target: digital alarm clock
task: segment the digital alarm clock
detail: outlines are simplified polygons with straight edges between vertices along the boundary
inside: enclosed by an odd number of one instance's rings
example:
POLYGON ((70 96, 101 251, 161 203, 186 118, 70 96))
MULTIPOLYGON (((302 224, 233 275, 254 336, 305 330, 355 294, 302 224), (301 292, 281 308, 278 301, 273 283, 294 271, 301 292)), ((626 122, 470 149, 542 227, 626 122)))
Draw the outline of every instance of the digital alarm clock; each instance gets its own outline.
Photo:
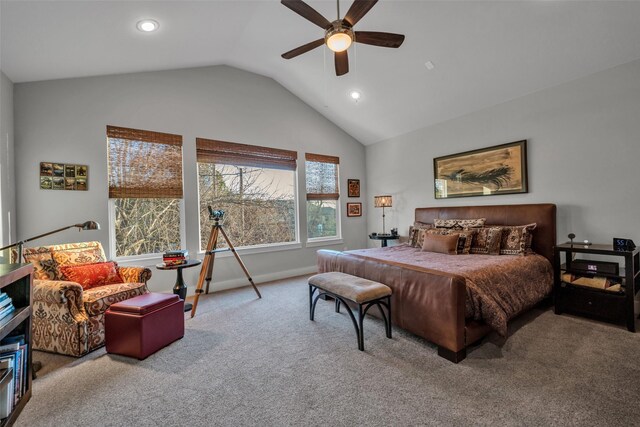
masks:
POLYGON ((623 238, 615 238, 614 236, 613 241, 613 246, 615 250, 619 250, 628 251, 633 250, 637 247, 636 246, 633 241, 634 240, 623 238))

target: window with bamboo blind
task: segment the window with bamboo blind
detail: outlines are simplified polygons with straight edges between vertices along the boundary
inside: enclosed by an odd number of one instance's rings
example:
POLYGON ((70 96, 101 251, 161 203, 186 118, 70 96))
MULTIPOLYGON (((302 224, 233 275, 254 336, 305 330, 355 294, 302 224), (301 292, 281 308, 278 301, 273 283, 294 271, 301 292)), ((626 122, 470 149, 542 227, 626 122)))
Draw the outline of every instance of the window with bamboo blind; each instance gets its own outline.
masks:
POLYGON ((334 238, 340 238, 339 191, 339 157, 319 154, 305 153, 307 214, 307 231, 309 239, 334 238))
MULTIPOLYGON (((297 152, 288 150, 216 140, 196 138, 196 147, 198 169, 201 249, 205 247, 211 231, 212 222, 209 218, 208 206, 225 210, 225 229, 235 247, 242 247, 297 242, 297 211, 296 182, 297 152)), ((219 246, 223 246, 227 243, 223 239, 218 242, 219 246)))
POLYGON ((182 169, 182 136, 152 131, 111 126, 107 126, 108 174, 109 194, 114 233, 112 248, 113 256, 122 257, 160 253, 167 250, 178 249, 182 246, 181 217, 183 192, 182 169))

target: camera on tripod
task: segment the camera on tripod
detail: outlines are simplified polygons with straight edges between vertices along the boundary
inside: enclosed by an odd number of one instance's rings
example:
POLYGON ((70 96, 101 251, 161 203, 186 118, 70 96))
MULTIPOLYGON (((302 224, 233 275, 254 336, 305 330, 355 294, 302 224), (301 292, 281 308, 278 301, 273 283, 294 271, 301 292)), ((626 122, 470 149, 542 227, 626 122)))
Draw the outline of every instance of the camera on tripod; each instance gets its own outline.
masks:
POLYGON ((211 206, 212 205, 208 205, 208 209, 210 214, 210 220, 221 221, 224 219, 225 211, 220 209, 218 209, 214 210, 211 206))

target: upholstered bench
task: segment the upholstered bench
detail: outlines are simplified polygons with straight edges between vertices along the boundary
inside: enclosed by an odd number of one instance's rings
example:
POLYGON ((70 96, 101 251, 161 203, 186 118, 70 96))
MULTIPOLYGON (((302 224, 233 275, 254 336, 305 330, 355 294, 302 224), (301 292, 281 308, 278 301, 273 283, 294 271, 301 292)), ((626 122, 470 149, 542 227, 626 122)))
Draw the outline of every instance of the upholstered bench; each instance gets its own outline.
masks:
POLYGON ((106 352, 143 359, 184 336, 184 301, 174 294, 148 293, 127 300, 112 304, 105 315, 106 352))
POLYGON ((341 303, 344 304, 356 330, 359 350, 364 351, 363 320, 368 310, 374 305, 378 307, 385 324, 387 338, 392 338, 391 321, 391 298, 392 290, 386 285, 366 279, 339 272, 328 272, 312 276, 308 279, 309 289, 310 320, 314 321, 314 314, 317 301, 323 294, 335 298, 335 311, 339 313, 341 303), (358 309, 358 317, 357 321, 347 301, 354 302, 358 309), (386 309, 387 313, 382 309, 383 305, 386 309), (318 292, 314 300, 314 295, 317 290, 318 292))

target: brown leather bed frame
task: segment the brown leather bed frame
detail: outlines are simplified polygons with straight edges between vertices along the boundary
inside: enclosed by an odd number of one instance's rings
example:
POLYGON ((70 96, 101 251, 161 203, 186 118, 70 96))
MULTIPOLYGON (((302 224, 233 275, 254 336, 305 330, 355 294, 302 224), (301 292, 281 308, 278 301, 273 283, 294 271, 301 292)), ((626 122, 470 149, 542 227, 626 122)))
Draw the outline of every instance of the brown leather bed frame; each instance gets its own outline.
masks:
MULTIPOLYGON (((435 271, 429 272, 419 271, 386 264, 336 251, 320 250, 318 254, 318 272, 339 271, 383 283, 392 288, 393 324, 435 343, 438 347, 438 355, 456 363, 466 358, 466 346, 475 343, 492 330, 486 324, 475 321, 465 321, 465 307, 466 289, 465 280, 461 276, 435 271)), ((522 225, 532 223, 537 223, 533 243, 533 250, 553 263, 553 250, 556 240, 556 206, 552 204, 524 204, 514 205, 467 206, 416 208, 414 220, 431 224, 435 218, 449 219, 458 218, 463 219, 486 218, 486 225, 522 225)))

